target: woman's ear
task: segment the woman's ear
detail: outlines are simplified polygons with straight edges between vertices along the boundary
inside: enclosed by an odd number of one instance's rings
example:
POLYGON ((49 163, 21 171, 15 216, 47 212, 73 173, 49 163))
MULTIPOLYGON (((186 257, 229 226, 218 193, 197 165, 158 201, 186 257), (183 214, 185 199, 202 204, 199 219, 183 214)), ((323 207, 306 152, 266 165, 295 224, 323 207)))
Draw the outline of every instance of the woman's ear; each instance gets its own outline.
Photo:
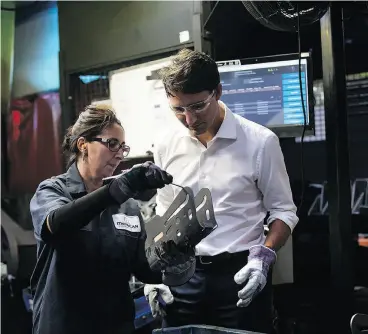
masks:
POLYGON ((87 145, 86 141, 84 137, 79 137, 77 141, 77 145, 79 152, 83 153, 83 152, 87 151, 87 145))

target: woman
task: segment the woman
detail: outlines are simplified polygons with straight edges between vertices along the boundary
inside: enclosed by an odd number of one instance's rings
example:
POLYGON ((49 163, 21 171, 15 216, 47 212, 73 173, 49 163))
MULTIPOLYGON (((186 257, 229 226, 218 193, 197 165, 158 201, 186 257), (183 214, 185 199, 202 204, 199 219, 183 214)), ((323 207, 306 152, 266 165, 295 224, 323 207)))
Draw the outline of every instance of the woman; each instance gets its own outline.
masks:
POLYGON ((172 177, 152 163, 146 163, 129 171, 108 184, 103 185, 103 179, 112 175, 121 161, 129 152, 129 148, 125 143, 124 129, 112 110, 103 106, 89 106, 80 114, 78 119, 65 136, 63 147, 69 158, 68 171, 64 174, 46 180, 41 183, 30 203, 30 207, 38 249, 38 260, 31 281, 34 298, 33 332, 38 334, 78 334, 85 333, 128 334, 134 331, 134 303, 130 293, 129 280, 132 274, 145 283, 161 283, 161 275, 151 271, 147 262, 144 249, 145 235, 144 225, 137 204, 131 198, 143 190, 160 188, 172 182, 172 177))

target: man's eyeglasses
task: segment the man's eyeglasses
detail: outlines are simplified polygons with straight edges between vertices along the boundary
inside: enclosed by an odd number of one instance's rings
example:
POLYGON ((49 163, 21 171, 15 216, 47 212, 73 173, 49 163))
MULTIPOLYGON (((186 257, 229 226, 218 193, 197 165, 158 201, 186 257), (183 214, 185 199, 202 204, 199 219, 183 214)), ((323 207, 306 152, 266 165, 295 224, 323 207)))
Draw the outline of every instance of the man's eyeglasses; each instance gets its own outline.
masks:
POLYGON ((123 157, 129 156, 128 155, 130 151, 130 147, 126 145, 125 144, 124 142, 120 144, 120 143, 116 138, 112 138, 106 139, 107 138, 102 138, 94 137, 96 138, 91 138, 87 140, 91 142, 93 141, 100 142, 106 146, 107 146, 110 151, 113 152, 118 152, 121 148, 123 152, 123 157))
POLYGON ((185 106, 174 106, 170 105, 170 108, 178 115, 183 114, 185 111, 193 113, 198 114, 202 112, 207 109, 211 102, 210 100, 211 100, 214 95, 216 91, 214 90, 207 99, 184 107, 185 106))

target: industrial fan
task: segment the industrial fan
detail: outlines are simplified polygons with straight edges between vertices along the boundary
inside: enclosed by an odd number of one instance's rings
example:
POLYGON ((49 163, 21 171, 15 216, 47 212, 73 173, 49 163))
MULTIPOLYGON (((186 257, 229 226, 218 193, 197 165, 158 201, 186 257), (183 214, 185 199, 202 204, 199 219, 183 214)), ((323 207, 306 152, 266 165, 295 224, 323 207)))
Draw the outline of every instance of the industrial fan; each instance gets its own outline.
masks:
POLYGON ((319 20, 327 11, 330 5, 330 2, 310 2, 288 1, 242 1, 243 5, 251 15, 253 17, 263 25, 271 29, 279 31, 287 31, 294 32, 298 30, 298 25, 297 21, 299 18, 299 23, 300 27, 311 25, 319 20))

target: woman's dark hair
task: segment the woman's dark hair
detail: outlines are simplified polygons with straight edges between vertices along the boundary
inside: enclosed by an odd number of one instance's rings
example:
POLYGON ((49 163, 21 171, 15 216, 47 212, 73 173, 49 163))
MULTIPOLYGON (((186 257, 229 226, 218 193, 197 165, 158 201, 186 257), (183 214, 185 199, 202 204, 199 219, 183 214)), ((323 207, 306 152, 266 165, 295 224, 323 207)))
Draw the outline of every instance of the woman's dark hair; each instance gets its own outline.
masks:
POLYGON ((217 88, 220 82, 220 76, 216 62, 203 52, 188 50, 190 49, 181 49, 172 59, 171 64, 165 67, 158 72, 163 82, 167 94, 172 95, 177 92, 188 94, 192 94, 199 93, 203 91, 212 91, 217 88))
POLYGON ((64 153, 68 157, 67 168, 68 168, 75 162, 80 154, 80 152, 77 146, 77 142, 80 137, 91 138, 100 135, 103 130, 110 127, 115 124, 122 125, 116 115, 115 111, 108 105, 100 104, 98 105, 90 105, 85 108, 85 110, 80 113, 78 118, 74 125, 69 127, 66 134, 62 145, 64 153))

